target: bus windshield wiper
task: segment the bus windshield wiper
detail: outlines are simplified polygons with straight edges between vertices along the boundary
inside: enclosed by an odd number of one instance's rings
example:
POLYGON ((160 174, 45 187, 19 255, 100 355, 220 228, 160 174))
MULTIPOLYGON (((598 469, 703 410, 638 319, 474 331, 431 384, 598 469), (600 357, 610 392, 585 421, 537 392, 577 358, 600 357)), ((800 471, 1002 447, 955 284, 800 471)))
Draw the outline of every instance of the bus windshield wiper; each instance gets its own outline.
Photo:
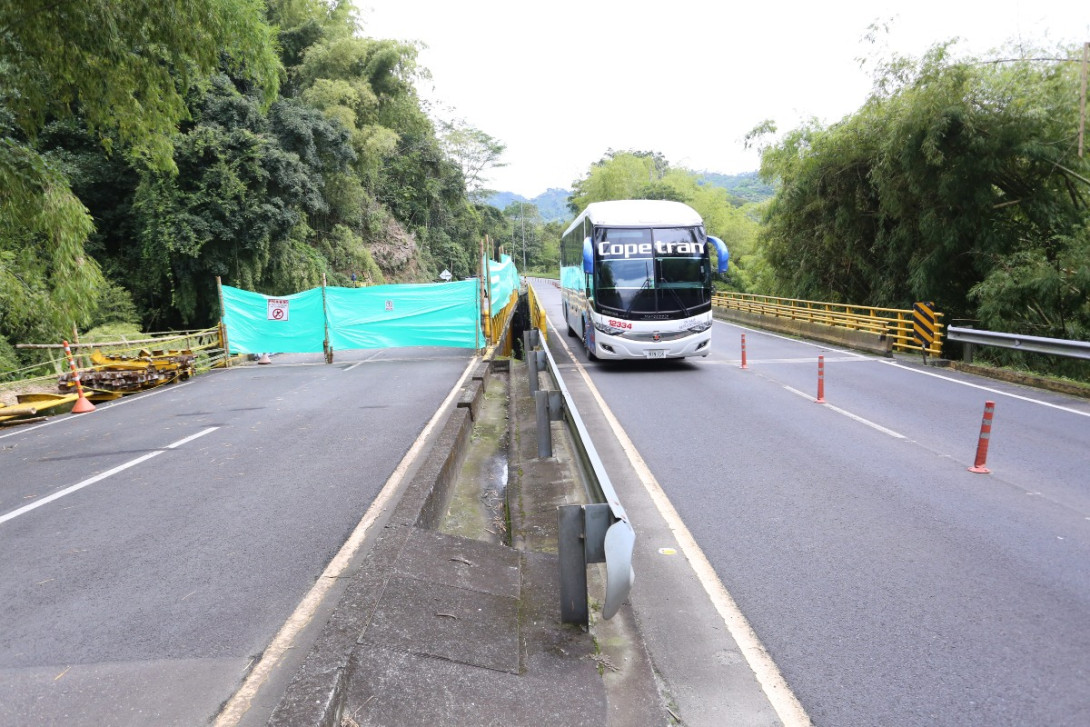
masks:
MULTIPOLYGON (((671 286, 672 281, 665 277, 664 275, 660 274, 659 277, 664 284, 665 289, 669 290, 677 302, 680 306, 686 317, 690 316, 689 308, 684 303, 680 295, 677 293, 676 289, 671 286)), ((660 262, 660 272, 661 270, 661 260, 660 262)))

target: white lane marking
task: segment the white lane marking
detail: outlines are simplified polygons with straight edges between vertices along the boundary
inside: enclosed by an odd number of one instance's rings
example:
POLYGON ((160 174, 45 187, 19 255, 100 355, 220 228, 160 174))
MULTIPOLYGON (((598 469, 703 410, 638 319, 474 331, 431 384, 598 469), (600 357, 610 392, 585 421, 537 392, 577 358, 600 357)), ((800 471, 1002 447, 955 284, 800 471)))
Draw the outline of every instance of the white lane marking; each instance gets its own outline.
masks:
MULTIPOLYGON (((423 355, 419 356, 405 356, 384 358, 380 355, 388 349, 381 349, 372 356, 353 362, 336 362, 330 365, 324 361, 276 362, 272 363, 273 368, 307 367, 333 367, 345 372, 363 363, 391 363, 448 360, 453 357, 440 355, 432 356, 423 355)), ((234 366, 230 371, 250 371, 255 367, 251 365, 234 366)), ((269 365, 261 368, 269 369, 269 365)))
POLYGON ((164 449, 175 449, 199 438, 218 429, 218 426, 213 426, 189 436, 169 445, 164 449))
POLYGON ((894 362, 886 361, 881 361, 884 365, 892 366, 905 371, 936 378, 960 385, 981 390, 998 395, 1023 401, 1083 416, 1090 417, 1090 412, 1083 411, 1020 395, 981 385, 963 381, 954 378, 931 372, 923 371, 894 362))
MULTIPOLYGON (((1090 417, 1090 412, 1083 411, 981 385, 963 381, 939 374, 906 366, 897 362, 844 350, 827 347, 821 344, 787 337, 758 329, 754 329, 721 319, 715 319, 715 322, 751 331, 760 334, 821 348, 827 348, 848 355, 855 356, 917 374, 932 377, 995 394, 1083 416, 1090 417)), ((772 361, 758 361, 762 363, 767 363, 772 361)))
POLYGON ((375 359, 381 353, 381 349, 371 355, 364 358, 352 364, 342 371, 348 372, 361 365, 369 362, 375 359))
MULTIPOLYGON (((126 405, 134 401, 141 400, 161 394, 171 392, 195 383, 191 380, 186 382, 170 384, 168 389, 160 387, 153 390, 119 400, 110 401, 101 406, 103 410, 111 410, 117 407, 126 405)), ((0 439, 6 438, 56 424, 77 420, 83 415, 75 414, 68 416, 55 418, 37 425, 22 427, 4 434, 0 434, 0 439)))
POLYGON ((472 357, 462 374, 389 478, 352 533, 263 653, 261 660, 256 664, 239 689, 231 698, 217 717, 213 727, 232 727, 240 722, 259 690, 302 630, 311 620, 328 592, 342 575, 361 546, 369 529, 392 501, 411 464, 419 455, 427 438, 460 390, 479 358, 472 357))
POLYGON ((198 438, 214 431, 220 427, 210 427, 195 434, 173 443, 162 449, 151 452, 78 483, 4 515, 0 517, 1 524, 40 507, 132 467, 142 463, 171 449, 175 449, 198 438))
MULTIPOLYGON (((907 439, 906 436, 897 432, 884 427, 876 423, 828 403, 821 404, 827 409, 835 412, 874 429, 880 432, 898 439, 907 439)), ((810 401, 814 401, 814 397, 790 386, 782 385, 784 389, 801 397, 810 401)))
POLYGON ((774 661, 717 575, 714 569, 618 421, 604 401, 579 360, 575 357, 550 320, 555 339, 567 352, 624 450, 629 457, 640 480, 657 508, 676 538, 679 546, 729 632, 734 639, 784 727, 812 727, 812 723, 801 704, 790 689, 774 661))

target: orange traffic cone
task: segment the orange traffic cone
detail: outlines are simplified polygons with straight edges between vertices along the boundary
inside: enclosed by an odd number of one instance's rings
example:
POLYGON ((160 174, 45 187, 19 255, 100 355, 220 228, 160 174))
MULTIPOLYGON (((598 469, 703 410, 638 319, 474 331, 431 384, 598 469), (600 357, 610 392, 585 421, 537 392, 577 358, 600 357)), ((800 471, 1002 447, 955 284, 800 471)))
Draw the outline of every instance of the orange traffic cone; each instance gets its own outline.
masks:
POLYGON ((79 396, 70 413, 87 413, 95 410, 95 406, 83 393, 81 388, 80 390, 79 396))
POLYGON ((259 359, 257 363, 260 364, 270 364, 271 362, 270 358, 268 353, 263 353, 259 359))
POLYGON ((78 395, 78 398, 71 411, 73 413, 87 413, 95 410, 94 406, 86 397, 83 390, 78 369, 75 364, 68 341, 64 340, 63 345, 78 395))

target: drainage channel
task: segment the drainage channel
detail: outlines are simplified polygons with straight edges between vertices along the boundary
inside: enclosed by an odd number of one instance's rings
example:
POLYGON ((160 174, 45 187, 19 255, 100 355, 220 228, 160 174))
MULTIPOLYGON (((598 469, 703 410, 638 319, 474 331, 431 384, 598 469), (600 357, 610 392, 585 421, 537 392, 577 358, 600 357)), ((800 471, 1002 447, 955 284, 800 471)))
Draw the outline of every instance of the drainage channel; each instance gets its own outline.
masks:
POLYGON ((510 522, 505 503, 509 472, 508 447, 510 436, 508 422, 508 372, 494 370, 487 380, 486 390, 475 422, 462 467, 453 487, 447 512, 438 529, 444 533, 496 544, 510 545, 510 522))

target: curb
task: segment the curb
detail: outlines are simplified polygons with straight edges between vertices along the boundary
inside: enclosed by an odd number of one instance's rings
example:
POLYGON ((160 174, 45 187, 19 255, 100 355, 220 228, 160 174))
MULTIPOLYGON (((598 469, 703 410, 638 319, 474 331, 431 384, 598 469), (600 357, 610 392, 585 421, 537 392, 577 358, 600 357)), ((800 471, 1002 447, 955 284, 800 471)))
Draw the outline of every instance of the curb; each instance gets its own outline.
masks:
POLYGON ((338 727, 344 710, 346 687, 350 680, 350 660, 358 635, 363 632, 382 596, 393 564, 416 527, 430 528, 443 514, 448 492, 458 475, 491 365, 489 360, 479 363, 429 449, 422 464, 409 483, 384 528, 356 571, 340 601, 276 707, 268 723, 272 727, 297 727, 304 725, 319 727, 338 727))

